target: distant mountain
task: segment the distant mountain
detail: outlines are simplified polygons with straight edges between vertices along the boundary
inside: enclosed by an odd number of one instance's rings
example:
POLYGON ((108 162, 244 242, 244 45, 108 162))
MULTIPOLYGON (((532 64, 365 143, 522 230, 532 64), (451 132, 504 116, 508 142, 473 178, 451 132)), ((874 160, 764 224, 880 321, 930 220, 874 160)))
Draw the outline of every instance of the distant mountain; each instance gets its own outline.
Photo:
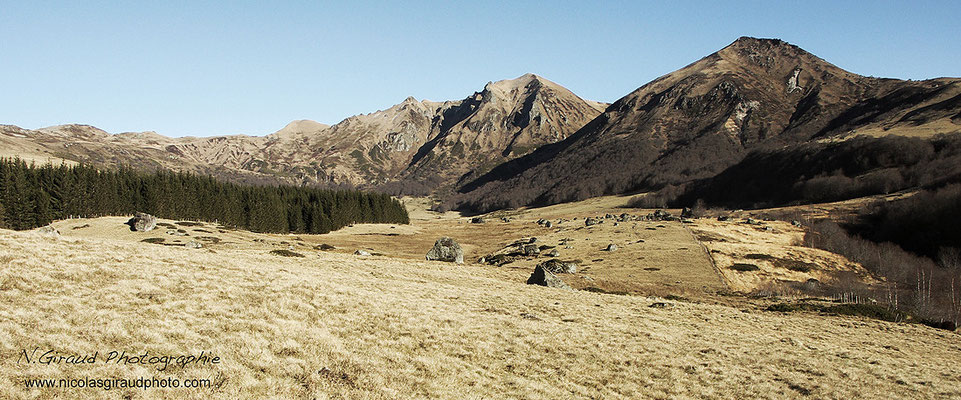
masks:
POLYGON ((465 209, 482 210, 578 200, 597 195, 656 189, 712 177, 742 160, 749 151, 814 141, 846 140, 857 135, 897 135, 930 137, 938 133, 961 132, 961 80, 944 78, 921 81, 907 81, 866 77, 847 72, 793 45, 778 40, 743 37, 723 49, 681 69, 650 82, 615 102, 605 112, 563 141, 543 147, 529 155, 513 160, 462 186, 451 203, 465 209))
POLYGON ((486 171, 500 163, 523 155, 542 145, 562 140, 601 113, 607 105, 582 99, 559 85, 531 73, 515 79, 489 83, 483 89, 462 100, 441 102, 419 101, 411 97, 386 110, 350 117, 333 126, 306 120, 294 121, 275 133, 262 137, 240 135, 196 138, 169 138, 150 132, 111 135, 92 126, 68 125, 32 130, 0 125, 0 143, 20 156, 35 159, 61 159, 105 166, 126 165, 143 168, 181 170, 209 174, 240 182, 348 185, 366 187, 378 186, 394 192, 427 192, 442 186, 452 187, 459 181, 486 171))

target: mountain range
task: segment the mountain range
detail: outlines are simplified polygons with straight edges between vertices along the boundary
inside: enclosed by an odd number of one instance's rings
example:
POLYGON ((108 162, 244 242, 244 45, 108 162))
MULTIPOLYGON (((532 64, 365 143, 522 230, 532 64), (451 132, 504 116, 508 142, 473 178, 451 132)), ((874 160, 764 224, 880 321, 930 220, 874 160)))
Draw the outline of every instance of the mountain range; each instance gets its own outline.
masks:
POLYGON ((347 185, 399 194, 434 194, 447 200, 446 205, 475 211, 578 200, 597 195, 661 189, 710 179, 741 163, 750 153, 805 144, 834 143, 857 137, 905 136, 926 138, 961 132, 961 79, 945 78, 917 81, 865 77, 844 70, 782 40, 742 37, 723 49, 634 90, 612 104, 586 100, 547 79, 533 74, 486 84, 483 89, 460 100, 438 102, 409 98, 386 110, 350 117, 332 126, 304 120, 295 121, 271 135, 168 138, 152 132, 111 134, 87 125, 69 125, 30 130, 8 125, 0 126, 0 156, 87 163, 107 167, 119 165, 194 172, 246 183, 287 183, 301 185, 347 185))
POLYGON ((33 159, 60 159, 108 167, 122 165, 151 169, 166 169, 207 174, 244 183, 281 183, 313 185, 345 185, 411 191, 423 193, 470 178, 472 174, 525 154, 542 145, 562 140, 602 112, 608 104, 581 99, 561 86, 539 76, 527 74, 515 79, 490 82, 481 90, 461 100, 438 102, 409 98, 388 109, 350 117, 332 126, 306 120, 292 122, 277 132, 264 136, 232 136, 169 138, 153 132, 110 134, 92 126, 66 125, 30 130, 8 125, 0 126, 0 140, 7 156, 16 155, 33 159))

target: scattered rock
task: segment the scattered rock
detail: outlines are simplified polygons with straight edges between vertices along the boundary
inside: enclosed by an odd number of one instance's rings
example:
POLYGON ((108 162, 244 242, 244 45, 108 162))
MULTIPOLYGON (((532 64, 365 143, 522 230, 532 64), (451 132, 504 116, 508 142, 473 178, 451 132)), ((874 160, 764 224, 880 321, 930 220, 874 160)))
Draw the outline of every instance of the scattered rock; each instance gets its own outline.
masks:
POLYGON ((730 220, 730 217, 725 215, 722 215, 717 217, 717 221, 718 221, 722 222, 730 220))
POLYGON ((268 253, 275 255, 287 257, 296 257, 303 258, 306 256, 305 255, 288 250, 284 249, 274 249, 276 250, 272 250, 268 253))
POLYGON ((539 254, 540 250, 538 246, 532 244, 528 244, 521 247, 521 253, 525 256, 536 256, 539 254))
POLYGON ((553 223, 549 221, 546 221, 543 226, 547 228, 551 228, 553 227, 553 223))
POLYGON ((190 241, 185 244, 186 249, 187 248, 191 248, 196 249, 202 248, 204 246, 199 242, 194 241, 190 241))
POLYGON ((150 231, 156 227, 156 217, 145 213, 137 212, 127 223, 133 231, 144 232, 150 231))
POLYGON ((539 265, 535 267, 531 277, 527 280, 527 284, 537 285, 562 289, 572 290, 570 287, 554 274, 539 265))
POLYGON ((663 210, 658 209, 653 212, 647 215, 647 220, 662 221, 672 221, 678 218, 671 215, 671 214, 663 210))
POLYGON ((577 269, 576 263, 563 261, 556 259, 550 259, 545 261, 537 265, 543 268, 552 273, 557 274, 563 273, 572 274, 576 273, 577 269))
POLYGON ((560 255, 558 251, 556 249, 552 249, 551 251, 547 253, 547 256, 552 257, 557 257, 560 255))
POLYGON ((797 220, 794 220, 791 222, 793 226, 801 228, 802 226, 801 222, 797 220))
POLYGON ((46 236, 59 237, 60 235, 59 231, 51 225, 47 225, 37 229, 37 232, 42 235, 46 236))
POLYGON ((172 229, 166 231, 166 234, 176 236, 188 236, 188 234, 184 231, 176 230, 172 230, 172 229))
POLYGON ((605 249, 605 251, 612 252, 617 250, 618 248, 616 244, 610 243, 605 249))
POLYGON ((528 242, 530 244, 532 244, 537 243, 538 239, 537 237, 531 237, 528 242))
POLYGON ((485 220, 483 218, 479 217, 475 217, 471 219, 470 222, 474 224, 481 224, 485 223, 485 220))
POLYGON ((362 249, 358 249, 353 253, 354 255, 363 256, 370 256, 371 254, 371 253, 367 251, 362 249))
POLYGON ((314 249, 319 250, 326 251, 335 249, 335 247, 331 245, 324 243, 314 247, 314 249))
POLYGON ((668 303, 662 302, 655 302, 648 307, 653 308, 668 308, 672 307, 672 305, 668 303))
POLYGON ((600 223, 599 221, 593 218, 589 217, 585 219, 585 226, 592 226, 600 223))
POLYGON ((536 315, 524 312, 523 311, 520 315, 522 318, 532 320, 541 320, 536 315))
POLYGON ((460 264, 464 263, 463 258, 464 254, 462 249, 458 243, 449 237, 442 237, 436 241, 433 247, 426 255, 427 260, 445 261, 460 264))

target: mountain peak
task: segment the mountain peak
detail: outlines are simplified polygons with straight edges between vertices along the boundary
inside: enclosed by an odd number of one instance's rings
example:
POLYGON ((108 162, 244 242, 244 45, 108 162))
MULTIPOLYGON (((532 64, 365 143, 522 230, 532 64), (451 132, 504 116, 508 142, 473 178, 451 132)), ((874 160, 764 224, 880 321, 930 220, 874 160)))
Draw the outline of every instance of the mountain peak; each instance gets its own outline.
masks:
POLYGON ((280 136, 288 136, 300 133, 314 132, 329 128, 329 125, 317 122, 312 120, 303 119, 301 120, 295 120, 289 123, 283 128, 274 133, 273 135, 280 136))

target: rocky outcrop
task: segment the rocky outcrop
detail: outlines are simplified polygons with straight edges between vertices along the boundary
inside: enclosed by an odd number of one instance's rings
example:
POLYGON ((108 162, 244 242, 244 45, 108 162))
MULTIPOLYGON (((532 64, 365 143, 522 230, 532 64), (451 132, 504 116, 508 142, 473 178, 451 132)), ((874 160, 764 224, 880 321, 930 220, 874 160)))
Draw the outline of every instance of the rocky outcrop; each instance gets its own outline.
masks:
POLYGON ((535 268, 531 276, 527 281, 527 284, 544 286, 548 287, 571 290, 573 289, 565 283, 553 273, 538 264, 535 268))
POLYGON ((464 263, 464 253, 460 245, 450 237, 442 237, 436 241, 433 247, 426 253, 426 260, 453 262, 453 263, 462 264, 464 263))
POLYGON ((557 274, 572 274, 576 273, 577 269, 577 264, 573 262, 562 261, 555 259, 551 259, 540 263, 536 266, 543 268, 552 273, 557 274))
POLYGON ((36 232, 44 236, 57 237, 61 236, 59 231, 54 227, 51 225, 47 225, 37 229, 36 232))
POLYGON ((147 232, 153 230, 156 226, 157 221, 155 217, 149 214, 138 212, 126 223, 131 227, 131 230, 139 232, 147 232))

